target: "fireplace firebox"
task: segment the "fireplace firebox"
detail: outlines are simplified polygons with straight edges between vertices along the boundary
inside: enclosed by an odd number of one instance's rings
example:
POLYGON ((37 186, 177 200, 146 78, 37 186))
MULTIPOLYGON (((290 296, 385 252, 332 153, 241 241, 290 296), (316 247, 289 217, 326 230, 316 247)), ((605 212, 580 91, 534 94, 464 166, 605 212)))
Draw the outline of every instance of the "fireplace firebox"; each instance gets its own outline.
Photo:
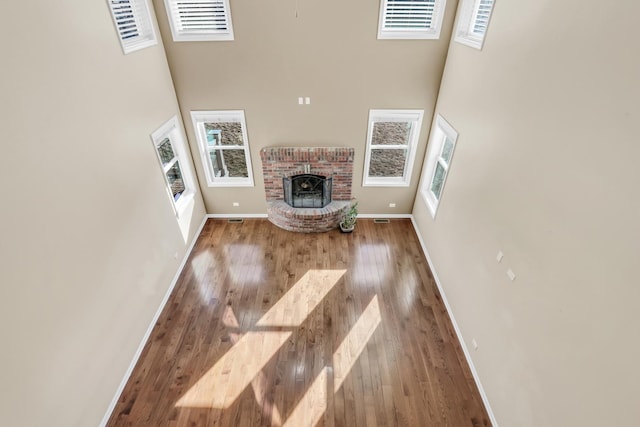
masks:
POLYGON ((309 174, 301 174, 290 177, 283 178, 284 201, 290 206, 296 208, 322 208, 328 205, 332 199, 331 195, 332 191, 332 178, 319 175, 309 174))

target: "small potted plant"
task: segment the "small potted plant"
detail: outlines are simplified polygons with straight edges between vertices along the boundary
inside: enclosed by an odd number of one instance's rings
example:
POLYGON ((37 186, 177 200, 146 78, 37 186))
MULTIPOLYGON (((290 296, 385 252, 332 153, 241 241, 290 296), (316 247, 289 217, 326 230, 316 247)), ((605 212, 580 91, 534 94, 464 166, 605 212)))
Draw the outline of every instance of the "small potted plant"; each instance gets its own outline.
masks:
POLYGON ((356 224, 358 212, 358 202, 352 202, 350 206, 346 206, 343 212, 342 219, 339 225, 342 232, 347 233, 352 232, 356 224))

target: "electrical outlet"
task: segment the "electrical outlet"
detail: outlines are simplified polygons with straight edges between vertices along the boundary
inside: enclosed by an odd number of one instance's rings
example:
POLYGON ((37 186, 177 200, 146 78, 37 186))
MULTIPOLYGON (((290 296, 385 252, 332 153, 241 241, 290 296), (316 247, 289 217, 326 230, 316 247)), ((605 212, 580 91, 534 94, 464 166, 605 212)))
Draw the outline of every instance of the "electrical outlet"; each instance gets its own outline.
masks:
POLYGON ((305 100, 305 104, 309 105, 311 101, 310 102, 310 97, 306 97, 305 100))
POLYGON ((233 207, 238 207, 240 206, 239 202, 234 202, 232 203, 233 207))
POLYGON ((395 208, 396 207, 396 203, 389 203, 389 207, 391 208, 395 208))
POLYGON ((501 252, 503 251, 499 251, 497 254, 496 259, 499 264, 502 260, 504 256, 505 255, 501 252))
POLYGON ((514 272, 509 268, 506 273, 510 280, 513 281, 515 280, 516 276, 514 272))
POLYGON ((304 104, 304 100, 303 97, 298 97, 298 103, 299 105, 303 105, 304 104))

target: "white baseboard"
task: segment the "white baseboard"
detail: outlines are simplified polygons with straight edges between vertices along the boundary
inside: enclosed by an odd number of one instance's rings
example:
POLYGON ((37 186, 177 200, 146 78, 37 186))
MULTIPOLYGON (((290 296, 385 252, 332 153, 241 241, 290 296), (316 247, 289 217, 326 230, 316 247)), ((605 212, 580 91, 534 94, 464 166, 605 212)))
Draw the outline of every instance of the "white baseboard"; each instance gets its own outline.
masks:
POLYGON ((159 306, 147 330, 144 335, 122 380, 116 391, 115 395, 110 404, 99 426, 105 427, 108 422, 117 403, 129 379, 148 340, 169 298, 173 291, 191 253, 202 231, 207 220, 207 216, 205 216, 194 236, 191 243, 187 249, 181 263, 178 268, 176 273, 159 306))
POLYGON ((447 299, 443 288, 441 284, 436 271, 418 227, 412 214, 411 219, 415 231, 430 268, 440 294, 443 301, 459 342, 464 353, 465 358, 468 364, 484 404, 493 427, 498 427, 497 421, 490 405, 490 403, 481 383, 479 376, 476 370, 465 342, 447 299))
POLYGON ((207 214, 206 218, 222 219, 231 218, 266 218, 268 217, 266 213, 262 214, 207 214))
POLYGON ((376 219, 380 218, 387 219, 408 219, 412 218, 412 214, 358 214, 358 218, 362 218, 365 219, 369 218, 376 219))

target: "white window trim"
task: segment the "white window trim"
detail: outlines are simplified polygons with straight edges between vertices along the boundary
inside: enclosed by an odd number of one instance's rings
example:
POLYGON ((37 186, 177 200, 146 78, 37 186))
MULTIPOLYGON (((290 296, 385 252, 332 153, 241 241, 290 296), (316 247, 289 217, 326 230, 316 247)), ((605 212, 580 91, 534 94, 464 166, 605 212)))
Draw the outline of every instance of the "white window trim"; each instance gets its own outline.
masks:
POLYGON ((177 116, 174 116, 151 134, 153 145, 163 176, 168 196, 171 200, 175 213, 178 218, 183 214, 189 204, 193 201, 196 190, 195 181, 190 161, 183 129, 180 125, 177 116), (163 165, 162 160, 158 151, 157 147, 165 138, 169 138, 173 150, 176 158, 179 163, 185 189, 177 201, 174 198, 166 174, 171 165, 163 165))
POLYGON ((209 187, 254 187, 250 149, 244 110, 229 110, 227 111, 191 111, 191 115, 194 129, 198 143, 201 159, 209 187), (215 177, 211 163, 207 141, 205 126, 205 122, 237 122, 241 123, 244 146, 245 159, 247 167, 248 177, 215 177))
POLYGON ((490 23, 491 18, 494 6, 495 6, 495 0, 492 1, 491 8, 489 12, 485 31, 481 36, 473 32, 473 29, 478 18, 478 13, 480 4, 480 0, 462 0, 460 4, 459 18, 456 26, 455 41, 464 45, 480 50, 482 49, 490 23))
MULTIPOLYGON (((215 23, 210 21, 208 27, 200 30, 184 29, 177 12, 178 4, 183 0, 164 0, 167 13, 174 42, 197 41, 229 41, 234 40, 234 35, 229 0, 195 0, 199 3, 210 4, 216 4, 223 7, 223 13, 227 28, 226 30, 219 30, 215 29, 215 23)), ((189 0, 188 3, 193 3, 193 0, 189 0)))
POLYGON ((405 187, 410 185, 411 176, 413 168, 424 111, 422 110, 370 110, 369 115, 367 138, 363 182, 363 186, 390 187, 405 187), (406 149, 407 153, 405 164, 405 169, 402 177, 369 177, 371 154, 372 149, 381 149, 406 149), (374 122, 413 122, 409 136, 407 145, 372 145, 372 141, 374 122))
MULTIPOLYGON (((446 0, 435 0, 434 10, 431 28, 413 28, 409 27, 406 29, 386 28, 385 24, 388 7, 388 0, 381 0, 379 22, 377 39, 439 39, 446 5, 446 0)), ((408 3, 413 0, 407 0, 408 3)))
POLYGON ((455 151, 458 133, 439 113, 436 117, 435 122, 428 145, 423 170, 424 170, 420 187, 420 192, 431 214, 434 219, 443 196, 446 183, 455 151), (436 169, 436 164, 442 159, 440 158, 444 144, 447 138, 453 142, 453 146, 448 164, 444 164, 445 172, 439 199, 431 190, 431 188, 436 169))
POLYGON ((107 0, 115 26, 124 54, 126 54, 148 47, 158 44, 149 6, 148 0, 129 0, 129 4, 131 5, 134 23, 136 29, 140 35, 126 39, 121 31, 120 24, 123 24, 122 17, 119 17, 117 9, 118 4, 116 0, 107 0))

